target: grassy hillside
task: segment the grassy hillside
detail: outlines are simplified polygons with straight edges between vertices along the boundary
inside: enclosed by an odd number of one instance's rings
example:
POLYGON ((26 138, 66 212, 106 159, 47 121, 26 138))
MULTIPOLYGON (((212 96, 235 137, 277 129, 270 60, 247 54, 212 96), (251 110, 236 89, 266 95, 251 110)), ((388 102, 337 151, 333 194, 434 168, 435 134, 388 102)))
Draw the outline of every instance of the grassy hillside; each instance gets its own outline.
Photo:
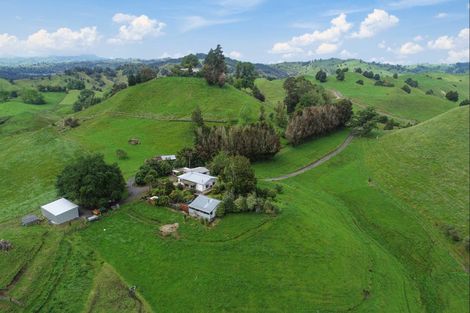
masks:
POLYGON ((157 79, 128 88, 103 103, 85 111, 82 116, 92 116, 97 114, 108 113, 118 114, 122 113, 133 116, 142 116, 150 118, 175 119, 190 118, 192 111, 199 105, 206 119, 225 120, 235 120, 239 118, 242 111, 246 110, 250 116, 254 117, 258 115, 260 102, 251 96, 228 85, 221 88, 208 85, 205 80, 198 78, 174 77, 157 79))
POLYGON ((398 196, 405 202, 426 217, 430 224, 434 224, 442 229, 447 225, 455 226, 461 233, 463 238, 468 237, 469 205, 468 193, 469 179, 469 106, 454 109, 412 128, 395 131, 391 134, 380 138, 379 143, 372 145, 372 150, 367 156, 368 163, 374 171, 374 176, 387 191, 398 196))

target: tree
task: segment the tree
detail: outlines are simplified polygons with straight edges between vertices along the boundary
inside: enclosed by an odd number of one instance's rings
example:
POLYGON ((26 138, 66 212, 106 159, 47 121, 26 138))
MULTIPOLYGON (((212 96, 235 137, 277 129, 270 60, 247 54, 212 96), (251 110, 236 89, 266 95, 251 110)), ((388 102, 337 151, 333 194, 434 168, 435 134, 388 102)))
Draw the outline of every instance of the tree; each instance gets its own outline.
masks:
POLYGON ((236 66, 235 77, 236 78, 238 83, 237 84, 239 88, 253 88, 255 79, 257 75, 256 74, 255 68, 253 64, 249 62, 238 62, 236 66))
POLYGON ((119 160, 125 160, 129 158, 127 152, 125 150, 121 149, 117 149, 116 151, 116 155, 119 160))
POLYGON ((380 77, 381 78, 379 74, 377 74, 379 73, 375 74, 373 78, 375 79, 373 80, 380 81, 380 77))
POLYGON ((468 99, 464 99, 466 100, 461 101, 459 105, 459 106, 463 106, 470 105, 470 100, 468 99))
POLYGON ((416 80, 410 79, 412 78, 407 78, 405 81, 405 83, 412 87, 417 88, 418 86, 418 81, 416 80))
POLYGON ((398 74, 396 73, 394 73, 393 76, 394 79, 398 79, 398 74))
POLYGON ((204 126, 204 121, 202 113, 199 106, 197 106, 195 110, 192 112, 191 119, 194 124, 196 127, 200 127, 204 126))
POLYGON ((91 90, 87 89, 82 89, 84 90, 81 90, 78 98, 76 102, 74 103, 73 108, 74 111, 77 112, 87 108, 101 102, 101 98, 95 97, 95 92, 91 90))
POLYGON ((43 95, 36 90, 32 89, 25 89, 21 91, 21 98, 24 103, 31 104, 37 104, 35 105, 45 104, 46 102, 43 95))
POLYGON ((330 97, 323 87, 315 85, 304 77, 300 76, 301 77, 289 77, 284 81, 283 86, 286 92, 286 95, 284 99, 284 103, 286 106, 288 114, 294 112, 298 105, 305 107, 317 105, 322 105, 330 102, 330 97))
POLYGON ((206 80, 209 85, 218 85, 219 87, 223 87, 225 83, 225 75, 226 69, 225 58, 223 54, 222 47, 219 45, 217 45, 216 49, 211 49, 205 59, 203 69, 204 76, 206 80))
POLYGON ((321 70, 316 73, 315 79, 321 82, 322 83, 326 82, 327 80, 327 73, 325 71, 321 70))
POLYGON ((145 67, 141 68, 138 74, 138 79, 136 79, 136 82, 139 83, 139 82, 141 83, 146 82, 155 78, 157 74, 154 70, 148 67, 145 67))
POLYGON ((261 105, 260 107, 260 111, 258 120, 261 122, 264 122, 266 120, 266 116, 265 109, 264 105, 261 105))
POLYGON ((253 84, 252 91, 254 97, 262 102, 266 101, 265 100, 265 96, 257 86, 253 84))
POLYGON ((181 66, 188 69, 188 74, 192 74, 193 72, 193 68, 195 68, 200 64, 199 60, 196 55, 192 54, 190 54, 184 57, 183 58, 181 62, 181 66))
POLYGON ((345 77, 345 75, 343 71, 339 71, 336 76, 336 79, 339 81, 344 81, 345 77))
POLYGON ((377 121, 379 117, 374 108, 373 107, 369 107, 360 111, 353 116, 350 123, 350 126, 353 127, 353 132, 355 135, 364 136, 368 135, 373 129, 377 128, 377 121))
POLYGON ((203 166, 204 162, 201 158, 199 154, 196 150, 196 149, 189 147, 185 147, 178 151, 176 155, 177 161, 176 159, 175 166, 178 167, 192 167, 203 166))
POLYGON ((279 102, 275 108, 275 122, 277 126, 281 128, 285 128, 287 126, 288 120, 287 110, 285 105, 283 103, 279 102))
POLYGON ((8 91, 4 91, 0 90, 0 103, 3 102, 7 102, 10 97, 10 93, 8 91))
POLYGON ((361 79, 359 80, 358 81, 357 79, 356 84, 363 85, 364 85, 364 81, 361 79))
POLYGON ((95 154, 80 157, 71 164, 67 165, 57 178, 56 187, 59 195, 76 202, 81 206, 85 208, 93 208, 106 205, 111 201, 118 201, 122 199, 123 192, 125 191, 125 182, 120 169, 117 164, 110 165, 105 163, 103 156, 99 154, 95 154))
POLYGON ((129 86, 133 86, 137 84, 136 77, 135 75, 131 74, 130 75, 129 74, 127 78, 128 80, 128 84, 129 86))
POLYGON ((229 190, 236 196, 244 196, 252 192, 256 189, 256 179, 255 174, 251 166, 250 161, 246 157, 240 156, 234 156, 230 158, 229 166, 226 166, 221 177, 221 178, 227 185, 229 190))
POLYGON ((458 101, 459 95, 457 91, 450 91, 446 93, 446 98, 451 101, 456 102, 458 101))
POLYGON ((409 93, 407 94, 411 93, 411 88, 407 85, 403 85, 403 87, 401 89, 407 93, 409 93))
POLYGON ((360 68, 356 68, 354 69, 355 73, 357 73, 361 74, 362 73, 362 69, 360 68))
POLYGON ((218 176, 222 174, 225 168, 229 164, 230 160, 230 158, 228 154, 224 151, 220 151, 212 160, 209 165, 209 168, 212 175, 218 176))

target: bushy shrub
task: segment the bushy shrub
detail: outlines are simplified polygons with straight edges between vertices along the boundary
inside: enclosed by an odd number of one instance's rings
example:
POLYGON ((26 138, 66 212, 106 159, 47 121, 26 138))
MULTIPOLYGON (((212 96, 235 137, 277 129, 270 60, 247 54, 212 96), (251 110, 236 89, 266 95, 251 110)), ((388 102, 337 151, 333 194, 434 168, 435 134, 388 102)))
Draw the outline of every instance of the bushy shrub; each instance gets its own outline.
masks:
POLYGON ((412 78, 407 78, 405 81, 405 83, 412 87, 417 88, 418 86, 418 81, 416 80, 410 79, 412 78))
POLYGON ((407 85, 403 85, 401 89, 407 93, 409 93, 407 94, 411 93, 411 88, 407 85))
POLYGON ((116 152, 116 157, 120 160, 125 160, 129 158, 127 152, 125 150, 121 149, 117 149, 116 152))
POLYGON ((356 84, 363 85, 364 85, 364 81, 360 79, 361 80, 358 80, 357 79, 356 84))
POLYGON ((470 100, 468 99, 464 99, 466 100, 461 101, 459 105, 459 106, 463 106, 470 105, 470 100))
POLYGON ((430 89, 426 91, 425 94, 428 95, 433 95, 434 93, 432 89, 430 89))
POLYGON ((446 93, 446 98, 451 101, 456 102, 458 101, 459 95, 457 91, 450 91, 446 93))
POLYGON ((31 89, 26 89, 21 91, 20 95, 23 102, 29 104, 33 104, 38 105, 45 104, 46 102, 43 95, 39 92, 37 90, 31 89))
POLYGON ((326 82, 327 80, 327 73, 325 71, 321 70, 316 73, 315 79, 321 82, 322 83, 326 82))

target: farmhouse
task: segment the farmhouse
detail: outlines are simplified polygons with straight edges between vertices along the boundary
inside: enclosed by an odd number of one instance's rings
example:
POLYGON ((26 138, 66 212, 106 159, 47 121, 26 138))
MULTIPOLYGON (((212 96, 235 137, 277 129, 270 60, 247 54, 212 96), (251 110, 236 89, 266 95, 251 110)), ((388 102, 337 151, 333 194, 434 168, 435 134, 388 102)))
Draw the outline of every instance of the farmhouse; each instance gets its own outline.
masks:
POLYGON ((211 188, 214 185, 216 181, 216 177, 196 172, 189 172, 182 175, 178 176, 178 183, 183 184, 186 188, 190 188, 195 189, 195 190, 200 192, 204 192, 211 188))
POLYGON ((217 208, 221 201, 214 199, 208 197, 203 195, 199 195, 196 199, 189 204, 189 213, 190 215, 198 217, 211 221, 215 218, 217 208))
POLYGON ((64 198, 62 198, 55 201, 45 205, 41 206, 42 213, 51 223, 56 224, 61 224, 79 217, 78 205, 75 204, 64 198))
POLYGON ((159 161, 175 161, 176 159, 176 155, 159 155, 161 156, 157 156, 153 158, 154 160, 159 161))

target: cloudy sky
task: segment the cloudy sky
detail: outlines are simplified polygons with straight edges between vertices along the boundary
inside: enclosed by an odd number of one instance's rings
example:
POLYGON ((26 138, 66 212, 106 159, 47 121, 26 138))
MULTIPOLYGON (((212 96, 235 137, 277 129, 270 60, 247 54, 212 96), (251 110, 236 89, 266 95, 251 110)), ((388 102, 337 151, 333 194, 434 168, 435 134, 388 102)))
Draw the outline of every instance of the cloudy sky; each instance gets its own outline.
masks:
POLYGON ((75 55, 90 54, 106 57, 156 58, 177 57, 193 52, 204 52, 220 43, 224 49, 225 54, 237 59, 269 63, 334 57, 347 58, 355 57, 370 61, 408 64, 413 63, 450 63, 469 60, 469 8, 467 0, 379 0, 375 1, 257 0, 204 0, 200 1, 174 0, 110 0, 106 1, 96 0, 64 1, 0 0, 0 57, 19 56, 75 55))

